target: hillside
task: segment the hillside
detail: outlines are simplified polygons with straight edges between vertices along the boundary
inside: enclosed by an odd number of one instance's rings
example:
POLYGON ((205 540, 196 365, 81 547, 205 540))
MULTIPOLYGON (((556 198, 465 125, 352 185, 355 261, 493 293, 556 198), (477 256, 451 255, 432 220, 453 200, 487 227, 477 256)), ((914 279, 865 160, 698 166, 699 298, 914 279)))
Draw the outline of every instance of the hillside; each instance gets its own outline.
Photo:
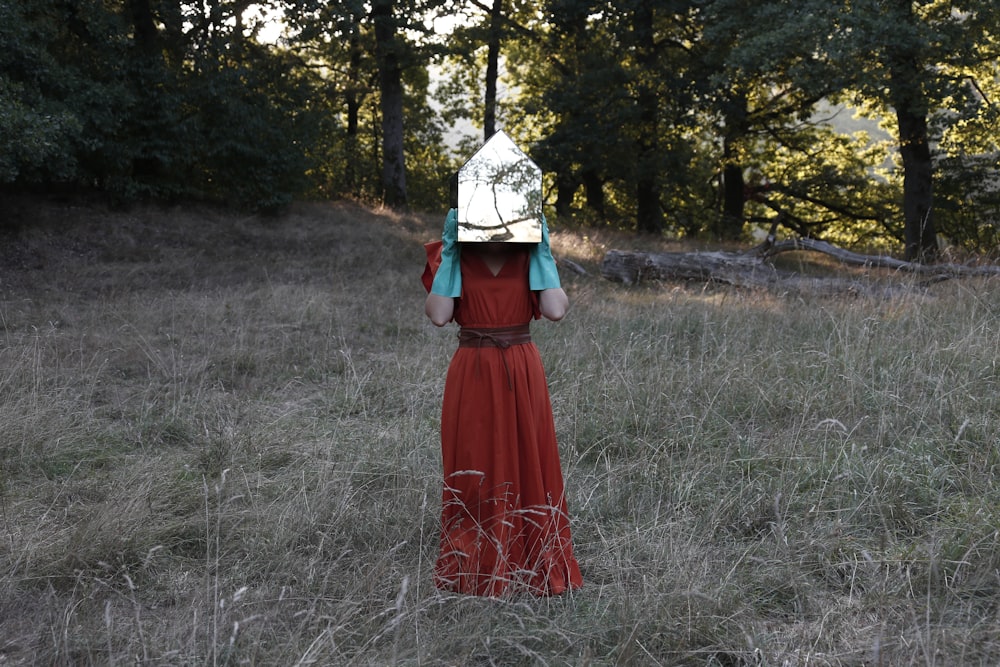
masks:
POLYGON ((1000 394, 996 391, 1000 303, 990 280, 951 281, 883 298, 741 289, 716 284, 661 282, 626 288, 599 278, 598 265, 609 247, 668 248, 610 234, 554 228, 554 250, 588 271, 562 275, 573 306, 566 320, 532 327, 548 373, 583 590, 557 598, 476 599, 434 591, 429 574, 437 549, 441 485, 437 428, 444 375, 455 344, 455 328, 430 326, 423 314, 422 243, 438 235, 439 215, 399 215, 347 203, 302 204, 273 219, 191 207, 111 211, 91 206, 21 202, 0 233, 0 662, 12 665, 205 664, 322 665, 725 665, 996 664, 1000 659, 996 596, 1000 588, 1000 493, 994 481, 1000 462, 1000 394))

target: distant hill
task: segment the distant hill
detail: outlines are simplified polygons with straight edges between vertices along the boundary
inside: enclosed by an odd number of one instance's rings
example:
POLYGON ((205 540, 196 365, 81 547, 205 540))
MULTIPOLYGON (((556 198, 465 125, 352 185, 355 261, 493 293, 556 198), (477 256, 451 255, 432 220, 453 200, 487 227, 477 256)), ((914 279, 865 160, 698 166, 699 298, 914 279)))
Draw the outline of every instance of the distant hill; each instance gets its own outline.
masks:
POLYGON ((875 120, 863 117, 858 114, 857 110, 846 105, 836 105, 825 101, 821 101, 813 118, 817 121, 830 126, 839 133, 846 134, 853 134, 860 131, 867 132, 873 141, 880 141, 891 140, 892 136, 878 125, 880 124, 875 120))

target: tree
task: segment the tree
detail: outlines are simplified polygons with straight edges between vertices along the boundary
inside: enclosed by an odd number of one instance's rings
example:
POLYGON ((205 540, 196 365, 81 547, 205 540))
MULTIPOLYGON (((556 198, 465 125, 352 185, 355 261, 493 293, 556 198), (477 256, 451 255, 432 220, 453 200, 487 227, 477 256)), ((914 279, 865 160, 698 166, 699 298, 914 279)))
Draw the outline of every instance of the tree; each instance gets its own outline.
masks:
POLYGON ((630 32, 636 40, 632 46, 635 56, 635 66, 633 72, 633 92, 638 118, 635 139, 637 158, 636 180, 637 228, 640 232, 660 234, 664 227, 663 215, 659 199, 660 183, 660 99, 654 78, 647 76, 653 72, 663 73, 657 58, 657 43, 654 32, 654 7, 652 2, 635 2, 629 13, 630 32))
POLYGON ((77 163, 74 148, 82 132, 81 120, 64 101, 57 98, 50 92, 68 69, 47 50, 47 44, 56 39, 60 27, 50 20, 47 7, 11 1, 0 3, 0 184, 20 183, 70 179, 76 173, 77 163))
POLYGON ((27 185, 56 183, 69 188, 96 179, 103 182, 106 169, 115 166, 107 147, 119 129, 123 111, 132 103, 119 68, 110 66, 126 59, 123 36, 124 26, 118 15, 100 5, 91 7, 51 0, 9 0, 0 4, 0 106, 0 174, 5 182, 27 185))
MULTIPOLYGON (((360 169, 354 165, 377 163, 379 199, 391 207, 408 208, 411 203, 408 153, 421 153, 417 168, 438 171, 440 159, 415 142, 431 140, 440 149, 440 137, 425 113, 427 92, 426 68, 431 57, 443 48, 434 38, 425 24, 445 3, 441 0, 379 0, 371 3, 354 0, 323 2, 316 0, 288 0, 295 2, 296 9, 290 22, 294 33, 289 40, 290 48, 300 55, 307 65, 323 72, 331 96, 329 112, 335 116, 346 115, 346 134, 343 139, 344 147, 328 151, 324 173, 346 168, 352 176, 348 181, 348 188, 335 188, 338 195, 345 190, 364 195, 365 177, 353 178, 360 169)), ((327 179, 331 183, 338 180, 338 173, 331 173, 327 179)), ((426 192, 418 196, 426 201, 426 192)))
POLYGON ((540 36, 533 33, 530 24, 533 7, 517 0, 492 0, 488 3, 477 0, 470 0, 465 3, 453 3, 448 9, 450 17, 462 16, 464 20, 456 24, 440 49, 445 58, 450 81, 446 81, 439 99, 459 108, 445 109, 443 115, 449 119, 463 118, 471 120, 482 127, 482 142, 488 140, 497 130, 502 121, 499 99, 501 82, 501 66, 506 57, 504 49, 512 39, 541 40, 540 36))
POLYGON ((585 207, 603 224, 612 214, 608 208, 605 187, 612 173, 630 160, 633 153, 621 129, 631 118, 631 106, 628 100, 626 74, 613 50, 594 48, 597 43, 612 44, 613 38, 606 22, 593 19, 601 3, 566 0, 550 0, 544 7, 547 30, 542 40, 524 46, 516 56, 517 70, 522 78, 521 86, 530 93, 523 102, 524 111, 538 121, 543 130, 536 139, 536 156, 542 168, 554 175, 557 214, 568 217, 573 209, 576 192, 583 186, 585 207))
POLYGON ((402 65, 399 53, 403 46, 398 35, 396 13, 396 3, 392 0, 373 0, 370 18, 374 25, 376 58, 378 64, 382 120, 382 141, 383 155, 382 182, 386 204, 393 207, 406 208, 407 204, 404 137, 402 65))
POLYGON ((198 5, 181 4, 185 29, 174 37, 183 41, 175 49, 184 54, 178 75, 178 103, 181 115, 182 141, 170 142, 170 158, 186 167, 183 194, 241 206, 275 208, 285 204, 306 189, 311 161, 306 147, 314 141, 317 119, 307 104, 314 94, 315 80, 298 72, 295 61, 252 39, 255 28, 244 25, 243 14, 250 3, 246 0, 214 0, 198 5))
POLYGON ((581 184, 585 194, 584 206, 600 220, 631 226, 642 232, 661 233, 666 227, 666 217, 679 183, 686 183, 692 172, 688 168, 689 142, 683 138, 689 127, 690 98, 684 76, 688 54, 683 45, 687 28, 686 2, 588 2, 584 0, 552 0, 546 4, 536 33, 545 39, 521 41, 513 51, 509 69, 514 72, 524 126, 535 131, 539 164, 554 176, 558 211, 570 212, 581 184))
POLYGON ((374 33, 369 18, 370 6, 359 0, 346 0, 339 2, 322 2, 315 0, 298 0, 286 15, 286 35, 283 45, 285 51, 299 60, 298 71, 309 71, 316 79, 317 94, 310 104, 320 118, 317 139, 308 149, 316 164, 312 174, 314 186, 311 196, 333 197, 346 195, 361 199, 382 198, 381 133, 379 106, 379 78, 377 61, 374 55, 374 33))
POLYGON ((990 0, 927 0, 920 2, 909 0, 855 0, 849 3, 830 4, 837 11, 830 17, 834 30, 826 49, 833 70, 840 72, 839 88, 854 92, 856 102, 871 105, 879 113, 891 113, 894 118, 903 173, 903 207, 905 255, 907 259, 926 261, 937 257, 934 187, 935 160, 933 143, 937 138, 931 130, 933 123, 949 124, 949 111, 956 111, 955 102, 966 98, 970 73, 988 60, 997 58, 996 38, 1000 27, 994 3, 990 0))
MULTIPOLYGON (((748 206, 773 199, 775 185, 781 186, 787 199, 799 188, 799 182, 813 180, 808 164, 802 164, 793 172, 772 160, 779 158, 794 160, 807 154, 815 172, 824 174, 828 187, 810 194, 813 205, 836 199, 845 179, 836 177, 824 151, 816 150, 818 140, 827 136, 815 130, 816 103, 836 91, 825 72, 819 49, 828 30, 823 14, 815 12, 812 0, 804 0, 792 8, 780 0, 710 0, 699 4, 697 12, 700 35, 694 42, 695 64, 692 77, 696 82, 699 111, 718 136, 719 178, 721 213, 710 227, 716 238, 735 239, 742 237, 748 206)), ((786 203, 776 213, 789 222, 786 203)))
POLYGON ((497 90, 499 74, 499 67, 501 44, 503 33, 502 21, 504 16, 504 5, 503 0, 493 0, 489 15, 489 28, 487 44, 487 64, 485 78, 484 118, 484 130, 483 137, 485 143, 496 131, 497 90))
POLYGON ((11 0, 0 5, 12 20, 0 22, 0 83, 10 114, 0 114, 0 146, 5 180, 17 188, 37 184, 53 188, 95 189, 121 202, 143 197, 159 199, 206 198, 253 206, 278 206, 303 191, 307 167, 303 147, 309 142, 308 113, 301 110, 309 96, 309 82, 291 73, 288 61, 253 42, 241 16, 248 3, 217 0, 199 6, 177 0, 124 0, 120 2, 68 2, 53 0, 11 0))

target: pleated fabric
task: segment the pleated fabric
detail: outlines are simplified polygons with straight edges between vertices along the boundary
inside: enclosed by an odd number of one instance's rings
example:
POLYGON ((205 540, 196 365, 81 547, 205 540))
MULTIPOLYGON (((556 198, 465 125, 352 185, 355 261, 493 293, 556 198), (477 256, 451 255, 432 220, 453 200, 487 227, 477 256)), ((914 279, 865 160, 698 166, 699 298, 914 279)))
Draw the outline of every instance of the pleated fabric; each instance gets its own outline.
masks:
MULTIPOLYGON (((459 347, 452 358, 446 378, 441 419, 441 442, 444 479, 440 549, 434 572, 435 585, 442 589, 479 596, 503 597, 526 591, 538 595, 559 594, 582 585, 580 569, 574 556, 562 473, 547 382, 539 352, 534 342, 506 347, 459 347)), ((493 328, 525 324, 538 317, 537 298, 528 288, 528 253, 519 251, 510 255, 496 276, 475 252, 462 252, 462 296, 456 301, 455 322, 466 328, 493 328)), ((428 265, 424 283, 436 268, 435 244, 428 244, 428 265)))

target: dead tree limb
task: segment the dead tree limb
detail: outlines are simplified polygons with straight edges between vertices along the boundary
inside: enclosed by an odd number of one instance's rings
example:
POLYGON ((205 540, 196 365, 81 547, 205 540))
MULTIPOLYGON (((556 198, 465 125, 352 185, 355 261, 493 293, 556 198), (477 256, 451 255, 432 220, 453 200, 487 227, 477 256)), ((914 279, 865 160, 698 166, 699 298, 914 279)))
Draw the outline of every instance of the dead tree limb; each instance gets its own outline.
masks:
POLYGON ((901 260, 882 255, 866 255, 852 252, 832 245, 826 242, 808 238, 798 238, 769 243, 767 242, 749 252, 764 258, 771 258, 782 252, 801 250, 809 250, 829 255, 848 265, 876 268, 886 268, 915 274, 949 278, 953 277, 990 276, 1000 275, 1000 266, 992 265, 973 266, 950 263, 923 264, 901 260))
POLYGON ((783 252, 808 250, 832 256, 847 265, 909 273, 933 282, 950 278, 1000 275, 1000 266, 971 266, 955 264, 921 264, 879 255, 867 255, 851 252, 824 242, 806 238, 778 241, 769 238, 767 242, 747 252, 632 252, 613 250, 606 253, 601 265, 601 274, 605 279, 630 285, 650 280, 680 280, 722 283, 742 287, 769 287, 827 293, 885 293, 885 286, 876 286, 870 281, 847 277, 815 277, 777 268, 768 260, 783 252))

